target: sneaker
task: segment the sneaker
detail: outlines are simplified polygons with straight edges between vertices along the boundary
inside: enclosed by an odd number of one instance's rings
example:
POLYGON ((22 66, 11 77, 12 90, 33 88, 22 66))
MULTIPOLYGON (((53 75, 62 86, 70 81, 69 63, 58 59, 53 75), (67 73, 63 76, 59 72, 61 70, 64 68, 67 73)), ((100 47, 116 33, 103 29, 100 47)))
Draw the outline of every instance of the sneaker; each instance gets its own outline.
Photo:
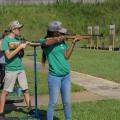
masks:
POLYGON ((4 113, 0 113, 0 120, 6 120, 5 117, 4 113))

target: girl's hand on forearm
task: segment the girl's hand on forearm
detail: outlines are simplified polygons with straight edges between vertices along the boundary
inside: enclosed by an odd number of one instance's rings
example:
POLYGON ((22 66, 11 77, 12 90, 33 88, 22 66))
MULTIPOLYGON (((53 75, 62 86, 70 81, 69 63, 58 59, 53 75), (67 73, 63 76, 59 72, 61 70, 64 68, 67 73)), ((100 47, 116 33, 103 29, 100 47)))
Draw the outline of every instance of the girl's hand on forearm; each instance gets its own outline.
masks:
POLYGON ((73 40, 73 43, 77 43, 75 42, 79 41, 83 39, 83 36, 78 36, 80 35, 76 36, 73 40))
POLYGON ((92 37, 90 36, 84 36, 76 35, 76 36, 73 40, 73 42, 75 42, 79 41, 83 39, 90 39, 92 37))

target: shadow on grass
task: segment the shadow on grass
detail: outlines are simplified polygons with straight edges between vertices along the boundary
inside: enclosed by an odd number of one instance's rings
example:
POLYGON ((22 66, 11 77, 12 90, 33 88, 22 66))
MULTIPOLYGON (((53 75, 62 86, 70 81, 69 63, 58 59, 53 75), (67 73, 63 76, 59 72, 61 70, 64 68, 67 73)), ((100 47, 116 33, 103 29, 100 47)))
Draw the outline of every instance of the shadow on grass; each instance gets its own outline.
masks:
MULTIPOLYGON (((11 112, 16 112, 22 114, 19 116, 18 114, 19 118, 20 119, 25 117, 27 120, 26 116, 27 118, 28 112, 26 111, 27 107, 20 106, 18 107, 13 104, 6 104, 5 109, 5 114, 8 114, 7 117, 8 115, 9 117, 9 113, 11 117, 11 112), (21 116, 21 117, 20 118, 20 116, 21 116)), ((40 120, 47 120, 46 114, 47 116, 47 111, 45 110, 39 110, 38 108, 38 113, 40 114, 41 118, 40 120)), ((55 116, 54 115, 54 120, 59 120, 59 118, 55 116)), ((54 111, 58 111, 60 110, 56 110, 54 111)), ((12 114, 12 116, 13 116, 13 115, 12 114)), ((15 114, 15 116, 16 116, 16 115, 15 114)), ((32 118, 31 117, 31 119, 32 119, 32 118)), ((24 120, 25 120, 26 119, 24 119, 24 120)))

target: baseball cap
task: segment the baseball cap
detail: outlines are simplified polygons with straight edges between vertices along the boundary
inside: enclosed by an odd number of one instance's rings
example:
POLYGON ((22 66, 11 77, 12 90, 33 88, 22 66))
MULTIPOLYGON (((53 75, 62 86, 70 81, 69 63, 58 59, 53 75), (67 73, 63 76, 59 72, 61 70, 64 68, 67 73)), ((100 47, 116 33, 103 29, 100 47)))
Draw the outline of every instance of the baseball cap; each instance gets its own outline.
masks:
POLYGON ((9 24, 8 29, 11 30, 15 29, 16 28, 22 28, 24 25, 18 22, 20 21, 16 20, 14 21, 13 21, 9 24))
POLYGON ((66 33, 67 31, 67 29, 63 27, 61 22, 59 21, 53 21, 49 23, 48 26, 48 31, 53 31, 54 33, 54 31, 62 33, 66 33))

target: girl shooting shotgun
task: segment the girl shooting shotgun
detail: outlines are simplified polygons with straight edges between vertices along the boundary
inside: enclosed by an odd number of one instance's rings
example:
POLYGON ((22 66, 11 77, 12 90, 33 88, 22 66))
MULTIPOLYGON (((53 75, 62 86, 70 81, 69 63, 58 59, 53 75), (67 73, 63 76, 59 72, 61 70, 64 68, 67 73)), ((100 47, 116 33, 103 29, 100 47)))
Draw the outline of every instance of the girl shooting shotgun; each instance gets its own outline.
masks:
MULTIPOLYGON (((88 36, 84 36, 78 35, 72 36, 62 35, 64 32, 64 35, 67 31, 68 30, 63 27, 62 28, 62 23, 59 21, 53 21, 48 24, 47 33, 46 37, 44 38, 40 38, 38 42, 39 44, 40 42, 43 51, 42 56, 42 62, 44 66, 46 62, 47 59, 49 66, 48 81, 49 97, 49 101, 47 115, 47 120, 53 120, 54 112, 54 108, 57 102, 57 101, 59 94, 60 93, 61 93, 62 101, 64 109, 65 120, 71 120, 71 89, 70 66, 68 62, 68 60, 70 57, 74 49, 76 42, 81 40, 84 39, 88 39, 92 37, 88 36), (71 41, 71 45, 69 48, 65 42, 66 41, 71 41)), ((36 44, 35 42, 33 46, 36 44)))

